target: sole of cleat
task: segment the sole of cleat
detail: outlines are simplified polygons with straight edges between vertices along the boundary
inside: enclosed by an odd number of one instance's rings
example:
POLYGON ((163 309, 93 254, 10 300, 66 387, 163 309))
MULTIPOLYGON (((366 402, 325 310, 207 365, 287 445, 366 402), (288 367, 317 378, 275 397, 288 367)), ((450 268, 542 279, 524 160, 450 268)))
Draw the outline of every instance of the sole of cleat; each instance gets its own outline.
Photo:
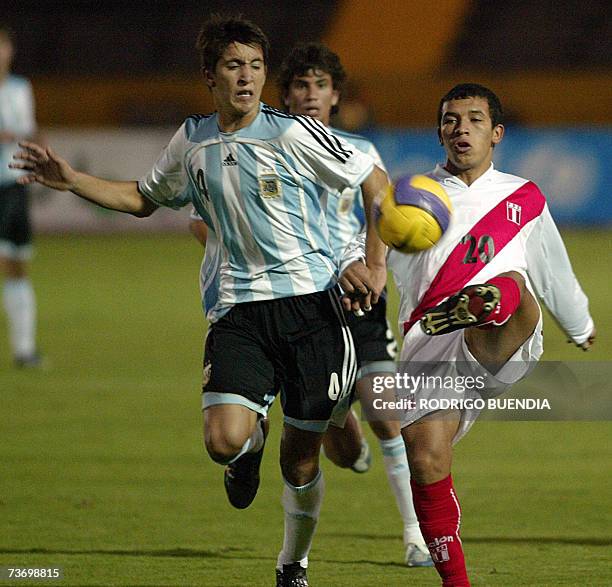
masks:
POLYGON ((480 325, 486 320, 502 299, 499 287, 489 284, 475 286, 468 286, 442 303, 426 312, 420 320, 421 328, 426 335, 432 336, 449 333, 467 327, 480 325), (472 307, 475 298, 480 298, 481 304, 480 311, 476 314, 472 307))

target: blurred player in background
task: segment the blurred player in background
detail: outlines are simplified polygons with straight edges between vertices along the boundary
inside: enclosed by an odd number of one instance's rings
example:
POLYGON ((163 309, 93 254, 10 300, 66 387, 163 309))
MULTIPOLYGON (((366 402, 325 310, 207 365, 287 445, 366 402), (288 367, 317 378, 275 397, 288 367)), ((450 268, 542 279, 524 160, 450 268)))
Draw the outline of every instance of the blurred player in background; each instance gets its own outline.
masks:
MULTIPOLYGON (((476 394, 465 393, 463 398, 494 397, 527 375, 543 351, 542 316, 536 296, 541 298, 570 339, 579 347, 587 351, 594 342, 595 330, 587 299, 575 277, 565 247, 538 186, 528 180, 497 171, 492 164, 494 147, 503 139, 502 108, 497 95, 478 84, 460 84, 441 98, 438 114, 438 135, 448 157, 444 166, 439 165, 428 175, 445 187, 454 208, 450 226, 436 246, 422 253, 407 255, 392 250, 387 258, 400 294, 400 321, 405 335, 399 368, 408 372, 416 364, 420 370, 430 367, 439 375, 485 377, 485 389, 476 394)), ((418 403, 415 409, 405 411, 402 426, 412 477, 413 494, 420 526, 444 586, 463 587, 469 584, 459 533, 461 511, 451 478, 452 446, 468 432, 479 410, 450 410, 443 413, 418 403)), ((449 396, 439 389, 424 389, 417 392, 416 400, 449 396)))
MULTIPOLYGON (((267 411, 280 387, 285 418, 280 453, 284 483, 285 537, 275 572, 278 586, 307 586, 306 568, 325 488, 319 466, 320 444, 330 418, 346 405, 356 372, 353 343, 335 288, 338 275, 337 263, 329 243, 319 199, 322 193, 361 185, 368 216, 373 202, 388 186, 387 176, 370 157, 331 135, 322 124, 308 117, 290 116, 259 102, 267 71, 268 40, 260 28, 245 19, 212 17, 203 27, 198 42, 206 85, 211 90, 217 113, 209 116, 190 116, 180 127, 151 170, 139 181, 108 181, 75 171, 51 149, 25 142, 14 167, 30 172, 18 180, 24 184, 36 181, 52 188, 70 191, 101 206, 145 217, 161 206, 176 208, 192 203, 215 237, 220 261, 218 289, 210 288, 208 318, 212 324, 207 335, 203 374, 204 443, 213 461, 226 465, 225 486, 231 504, 241 509, 251 504, 259 485, 259 469, 267 431, 267 411)), ((368 276, 362 290, 367 304, 376 302, 386 282, 385 248, 368 222, 367 254, 368 276)))
MULTIPOLYGON (((290 113, 313 116, 329 128, 331 116, 338 110, 345 73, 338 56, 322 44, 312 44, 296 46, 282 63, 278 81, 283 104, 290 113)), ((385 417, 370 420, 369 424, 379 441, 383 455, 385 470, 403 520, 404 529, 403 538, 406 550, 405 561, 408 566, 430 566, 432 562, 421 534, 412 501, 408 463, 398 421, 385 417)), ((356 378, 356 395, 369 406, 373 401, 371 377, 396 373, 397 346, 386 317, 386 296, 384 293, 371 310, 360 316, 352 312, 347 313, 347 319, 355 344, 359 369, 356 378)), ((346 247, 365 227, 365 214, 360 188, 347 188, 337 195, 326 194, 326 217, 331 245, 337 258, 341 260, 346 247)), ((364 467, 364 457, 369 455, 369 450, 355 414, 351 412, 344 428, 331 425, 324 438, 325 453, 335 464, 361 471, 364 467)), ((332 132, 360 150, 371 155, 383 170, 384 166, 375 145, 363 137, 331 128, 332 132)))
POLYGON ((18 367, 39 367, 40 359, 36 344, 36 303, 33 288, 27 272, 27 265, 32 255, 32 234, 29 213, 29 195, 26 186, 16 183, 21 172, 9 168, 9 163, 18 148, 18 140, 32 139, 36 132, 33 94, 29 80, 10 73, 14 54, 13 32, 0 22, 0 266, 4 274, 3 301, 9 327, 10 343, 14 364, 18 367))

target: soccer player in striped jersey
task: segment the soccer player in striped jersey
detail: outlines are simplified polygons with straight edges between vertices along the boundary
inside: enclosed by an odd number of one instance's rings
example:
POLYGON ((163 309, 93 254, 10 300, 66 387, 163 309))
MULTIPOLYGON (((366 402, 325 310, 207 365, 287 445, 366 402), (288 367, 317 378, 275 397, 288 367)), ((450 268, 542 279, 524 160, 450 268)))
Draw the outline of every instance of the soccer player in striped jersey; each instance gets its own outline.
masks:
MULTIPOLYGON (((282 62, 279 78, 281 100, 289 113, 311 116, 329 127, 332 132, 373 157, 379 167, 384 170, 384 165, 373 143, 363 137, 330 128, 330 117, 337 109, 345 73, 338 56, 322 44, 297 45, 282 62)), ((405 546, 405 563, 409 566, 431 566, 433 563, 421 534, 413 505, 409 470, 399 421, 380 417, 371 421, 370 425, 380 442, 386 473, 403 520, 403 538, 405 546)), ((386 302, 383 294, 371 311, 360 316, 348 313, 346 317, 353 336, 359 367, 356 378, 356 389, 366 405, 372 403, 371 378, 377 375, 394 374, 397 346, 386 318, 386 302)), ((365 226, 365 215, 360 188, 347 188, 338 194, 324 194, 325 212, 331 245, 337 259, 341 260, 346 247, 365 226)), ((324 435, 323 444, 326 455, 338 466, 350 468, 356 472, 365 472, 370 468, 371 452, 356 415, 351 410, 343 427, 331 424, 324 435)), ((218 265, 217 242, 195 210, 191 215, 190 228, 195 237, 206 247, 201 273, 200 286, 204 300, 216 286, 218 265)))
MULTIPOLYGON (((362 402, 372 430, 378 439, 383 455, 386 473, 403 521, 403 537, 405 548, 405 563, 409 566, 431 566, 432 562, 419 528, 413 504, 408 463, 398 421, 379 414, 375 417, 373 410, 368 410, 374 399, 371 382, 373 377, 395 373, 397 346, 386 318, 386 301, 384 293, 372 310, 360 316, 348 312, 347 321, 353 334, 359 366, 356 379, 356 394, 362 402)), ((282 102, 289 113, 310 115, 330 127, 330 118, 337 110, 345 77, 345 72, 338 55, 325 46, 317 43, 297 45, 282 62, 278 81, 282 102)), ((366 226, 361 189, 348 187, 338 194, 326 194, 326 216, 332 247, 337 258, 342 259, 346 247, 366 226)), ((344 427, 330 426, 324 438, 324 448, 328 457, 338 465, 356 468, 355 459, 360 457, 360 448, 366 442, 355 414, 351 413, 344 427)), ((370 154, 376 161, 378 166, 385 169, 374 143, 360 136, 331 128, 332 132, 360 150, 370 154)), ((394 398, 393 390, 388 390, 389 400, 394 398)))
POLYGON ((36 304, 34 292, 28 273, 28 263, 32 255, 32 234, 28 204, 29 196, 26 187, 16 182, 21 172, 8 168, 13 154, 18 150, 17 140, 31 138, 37 132, 34 111, 34 103, 31 86, 28 80, 10 73, 14 52, 13 32, 0 23, 0 269, 5 275, 3 287, 3 302, 9 327, 11 349, 15 366, 27 368, 40 366, 40 358, 36 346, 36 304))
MULTIPOLYGON (((211 92, 217 112, 209 116, 191 116, 182 124, 149 173, 138 181, 109 181, 78 172, 52 150, 25 141, 13 167, 29 171, 19 181, 24 184, 37 181, 51 188, 70 191, 101 206, 145 217, 161 206, 176 208, 192 203, 216 239, 220 265, 218 283, 210 291, 208 318, 212 324, 207 335, 203 374, 204 443, 213 460, 226 466, 225 485, 231 503, 240 509, 249 506, 259 487, 259 469, 267 428, 267 409, 280 388, 285 419, 280 451, 284 488, 285 534, 276 584, 307 586, 307 560, 325 489, 318 463, 322 437, 330 419, 346 406, 356 371, 352 339, 335 288, 339 271, 329 240, 320 200, 321 194, 361 185, 368 220, 373 202, 388 186, 387 176, 370 157, 334 135, 315 119, 284 113, 259 102, 267 71, 268 41, 261 29, 246 19, 213 17, 203 27, 198 40, 205 83, 211 92)), ((386 282, 385 248, 368 222, 367 277, 361 286, 365 304, 375 303, 386 282)))
MULTIPOLYGON (((401 296, 399 317, 404 336, 399 369, 417 375, 430 370, 440 377, 482 377, 482 390, 449 390, 455 400, 496 396, 527 375, 543 351, 542 316, 537 297, 542 299, 568 337, 580 348, 587 351, 595 340, 595 327, 588 309, 588 301, 574 275, 567 253, 540 189, 531 181, 495 170, 492 163, 494 148, 504 136, 501 102, 491 90, 477 84, 459 84, 440 100, 437 123, 440 142, 446 151, 447 161, 428 174, 448 192, 454 210, 449 227, 435 248, 408 256, 392 250, 387 258, 401 296)), ((437 412, 435 403, 426 400, 450 397, 442 388, 417 389, 415 407, 403 413, 402 430, 410 463, 414 499, 420 526, 444 586, 467 587, 469 583, 459 531, 461 512, 451 477, 452 445, 465 435, 480 412, 466 403, 466 409, 437 412)), ((360 263, 352 263, 356 271, 362 269, 360 263)))

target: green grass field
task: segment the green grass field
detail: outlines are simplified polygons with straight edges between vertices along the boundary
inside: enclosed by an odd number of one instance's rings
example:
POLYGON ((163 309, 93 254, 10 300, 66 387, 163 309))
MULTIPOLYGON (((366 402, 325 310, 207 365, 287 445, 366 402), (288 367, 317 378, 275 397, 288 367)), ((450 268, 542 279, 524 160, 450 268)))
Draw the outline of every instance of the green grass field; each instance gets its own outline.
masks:
MULTIPOLYGON (((263 482, 256 502, 242 513, 227 505, 222 485, 222 468, 210 461, 202 448, 199 388, 203 323, 197 291, 197 274, 201 251, 188 236, 40 237, 33 274, 40 306, 40 343, 50 364, 45 371, 19 372, 9 367, 4 317, 0 323, 0 385, 2 434, 0 448, 0 566, 63 567, 65 580, 45 583, 66 585, 273 586, 275 561, 282 539, 281 479, 277 463, 281 414, 276 406, 263 468, 263 482)), ((610 484, 611 422, 479 422, 457 447, 454 468, 455 484, 464 509, 462 532, 468 565, 474 586, 505 586, 612 585, 612 494, 610 484)), ((435 570, 404 568, 400 522, 376 447, 373 469, 361 477, 323 462, 327 483, 326 499, 311 558, 309 577, 313 587, 439 585, 435 570)), ((610 361, 612 357, 612 322, 608 299, 612 255, 609 232, 565 233, 575 269, 591 299, 591 307, 599 329, 598 346, 589 354, 572 348, 553 324, 547 327, 547 359, 610 361)))

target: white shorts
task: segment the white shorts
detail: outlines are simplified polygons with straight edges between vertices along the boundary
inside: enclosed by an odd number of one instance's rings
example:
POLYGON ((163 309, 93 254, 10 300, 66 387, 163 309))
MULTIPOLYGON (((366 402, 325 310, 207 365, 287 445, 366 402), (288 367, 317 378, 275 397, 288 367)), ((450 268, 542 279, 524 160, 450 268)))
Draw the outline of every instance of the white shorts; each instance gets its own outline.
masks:
POLYGON ((533 333, 494 376, 481 365, 468 349, 463 329, 448 334, 432 337, 424 334, 417 322, 405 336, 398 366, 398 373, 408 371, 413 374, 422 372, 439 377, 445 382, 453 382, 455 389, 444 386, 442 389, 438 383, 419 388, 415 395, 414 408, 403 411, 402 427, 408 426, 427 415, 445 408, 439 405, 442 398, 460 400, 461 421, 453 442, 459 441, 468 431, 482 410, 473 405, 475 400, 486 399, 500 395, 512 385, 527 376, 543 353, 542 316, 540 311, 540 318, 533 333), (467 380, 472 384, 469 389, 464 385, 467 380), (462 389, 457 389, 457 382, 462 382, 462 389), (484 382, 479 387, 478 382, 484 382))

